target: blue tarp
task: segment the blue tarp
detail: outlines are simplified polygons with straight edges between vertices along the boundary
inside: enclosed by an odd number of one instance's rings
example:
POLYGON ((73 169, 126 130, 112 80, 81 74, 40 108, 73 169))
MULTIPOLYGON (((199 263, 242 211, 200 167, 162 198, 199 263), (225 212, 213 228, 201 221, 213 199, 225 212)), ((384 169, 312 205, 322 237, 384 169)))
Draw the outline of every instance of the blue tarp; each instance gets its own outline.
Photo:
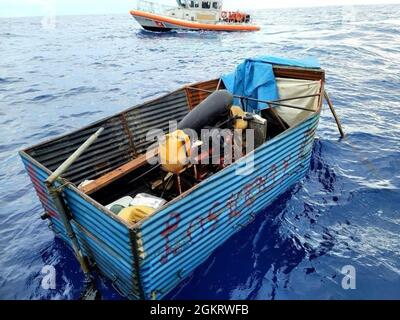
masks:
MULTIPOLYGON (((270 101, 279 99, 279 96, 272 65, 277 65, 294 66, 308 68, 319 68, 320 66, 317 60, 312 58, 299 60, 281 58, 270 56, 264 56, 262 57, 247 59, 241 64, 237 68, 235 72, 222 76, 222 79, 228 91, 229 91, 233 94, 257 99, 270 101)), ((250 101, 246 103, 246 111, 256 110, 261 110, 267 107, 266 104, 250 101)), ((241 105, 239 99, 234 100, 235 105, 241 105)))

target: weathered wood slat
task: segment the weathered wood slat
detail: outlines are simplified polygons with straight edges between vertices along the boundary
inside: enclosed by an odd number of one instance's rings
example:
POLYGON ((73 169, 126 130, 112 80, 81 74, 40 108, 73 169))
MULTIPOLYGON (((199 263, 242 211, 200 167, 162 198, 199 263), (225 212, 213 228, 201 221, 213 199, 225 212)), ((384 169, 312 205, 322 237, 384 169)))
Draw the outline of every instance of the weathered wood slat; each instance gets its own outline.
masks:
POLYGON ((106 174, 92 182, 80 188, 81 191, 88 195, 92 194, 97 191, 107 186, 130 173, 135 170, 147 164, 149 159, 157 156, 158 150, 156 149, 151 151, 147 154, 142 155, 114 170, 106 174))

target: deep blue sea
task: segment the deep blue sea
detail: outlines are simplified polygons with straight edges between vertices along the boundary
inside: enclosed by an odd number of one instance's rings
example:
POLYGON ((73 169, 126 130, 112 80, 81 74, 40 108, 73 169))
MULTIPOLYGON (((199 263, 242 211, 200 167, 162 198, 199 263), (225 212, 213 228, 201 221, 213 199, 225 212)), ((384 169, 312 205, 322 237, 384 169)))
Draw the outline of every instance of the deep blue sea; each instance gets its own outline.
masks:
MULTIPOLYGON (((325 107, 317 134, 310 170, 305 179, 280 197, 260 214, 254 222, 220 247, 166 298, 175 299, 400 299, 400 6, 337 7, 267 10, 254 13, 262 28, 259 33, 232 33, 192 32, 153 34, 142 31, 130 15, 78 16, 56 16, 54 27, 42 23, 42 17, 0 19, 0 299, 78 299, 82 288, 82 275, 70 250, 48 230, 47 224, 39 219, 42 209, 17 153, 20 149, 71 131, 188 83, 215 78, 230 71, 246 57, 270 54, 292 58, 317 57, 327 74, 327 87, 348 136, 341 141, 331 114, 325 107), (57 272, 57 290, 43 290, 41 268, 46 265, 53 265, 57 272), (356 290, 342 289, 342 268, 349 265, 356 269, 356 290)), ((104 299, 122 299, 108 281, 100 278, 98 282, 104 299)))

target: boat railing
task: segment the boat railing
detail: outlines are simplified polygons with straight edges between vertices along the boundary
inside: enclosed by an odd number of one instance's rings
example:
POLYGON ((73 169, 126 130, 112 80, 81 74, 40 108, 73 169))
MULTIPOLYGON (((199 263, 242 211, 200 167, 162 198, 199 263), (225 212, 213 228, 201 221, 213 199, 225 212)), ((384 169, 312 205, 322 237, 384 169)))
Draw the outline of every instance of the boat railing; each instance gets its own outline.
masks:
POLYGON ((142 0, 138 0, 140 1, 137 1, 137 8, 138 10, 156 14, 162 14, 169 10, 177 9, 176 8, 176 6, 172 6, 159 3, 151 1, 142 0))
MULTIPOLYGON (((291 101, 318 97, 321 99, 323 94, 322 92, 317 94, 302 95, 283 99, 273 100, 262 100, 254 98, 243 96, 233 94, 232 97, 239 99, 245 108, 246 103, 251 101, 267 105, 267 109, 272 109, 277 107, 281 107, 295 109, 315 113, 316 110, 297 105, 289 104, 285 102, 291 101)), ((207 93, 211 94, 216 90, 210 90, 189 86, 185 88, 188 90, 197 91, 207 93)), ((220 84, 219 82, 217 89, 217 91, 220 84)))
POLYGON ((220 19, 220 23, 225 24, 255 24, 256 22, 254 18, 254 15, 252 14, 240 12, 239 10, 229 10, 227 11, 223 10, 222 13, 226 13, 228 17, 231 14, 241 13, 246 15, 245 20, 242 22, 235 22, 234 20, 230 20, 229 18, 224 19, 221 17, 220 19))

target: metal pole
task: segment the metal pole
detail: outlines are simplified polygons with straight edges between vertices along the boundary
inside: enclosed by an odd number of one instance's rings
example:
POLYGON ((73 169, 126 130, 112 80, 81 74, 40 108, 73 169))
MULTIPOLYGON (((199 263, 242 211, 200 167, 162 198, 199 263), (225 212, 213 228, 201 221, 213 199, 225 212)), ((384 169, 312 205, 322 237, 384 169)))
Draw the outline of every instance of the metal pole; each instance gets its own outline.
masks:
POLYGON ((288 128, 283 122, 279 115, 277 114, 276 110, 275 110, 271 107, 270 106, 270 110, 273 114, 275 118, 276 118, 283 130, 287 130, 288 128))
POLYGON ((218 91, 220 88, 222 82, 222 78, 220 78, 218 82, 216 90, 218 91))
POLYGON ((86 299, 95 299, 98 295, 98 291, 95 287, 94 282, 90 274, 90 270, 89 265, 81 250, 79 243, 70 221, 70 217, 67 211, 66 205, 62 196, 62 187, 58 188, 53 184, 79 157, 85 151, 93 144, 104 130, 104 128, 101 128, 83 144, 52 174, 48 178, 45 182, 50 196, 58 212, 71 243, 73 250, 83 272, 85 277, 85 283, 86 287, 83 296, 86 299))
POLYGON ((71 241, 71 244, 76 257, 77 257, 78 261, 85 276, 85 280, 88 280, 90 278, 89 271, 89 267, 87 262, 84 257, 79 245, 76 235, 73 230, 71 224, 69 220, 69 216, 66 210, 64 201, 62 199, 60 192, 57 188, 52 187, 48 187, 49 193, 62 221, 65 228, 68 236, 71 241))
MULTIPOLYGON (((252 101, 267 104, 270 109, 272 109, 274 105, 275 106, 279 106, 289 108, 306 111, 312 112, 316 112, 317 111, 309 108, 305 108, 281 103, 282 102, 291 100, 295 100, 313 97, 319 96, 319 94, 312 94, 314 95, 301 96, 297 97, 289 98, 273 101, 261 100, 253 98, 243 96, 235 95, 231 95, 234 97, 243 100, 252 101)), ((212 93, 216 91, 210 90, 191 87, 186 87, 190 90, 199 91, 201 92, 212 93)))
POLYGON ((273 102, 277 102, 275 103, 281 102, 293 100, 296 100, 308 98, 316 97, 320 96, 319 92, 318 94, 314 94, 299 96, 294 97, 290 98, 281 99, 272 101, 273 102))
POLYGON ((345 137, 345 134, 340 121, 333 106, 333 104, 326 90, 324 90, 324 97, 333 115, 337 125, 339 131, 342 139, 343 138, 345 137))
POLYGON ((306 108, 290 105, 279 103, 271 102, 273 101, 269 102, 259 101, 262 103, 268 103, 266 104, 271 105, 271 110, 272 108, 272 106, 277 106, 289 108, 305 111, 311 112, 315 112, 317 111, 309 108, 306 108))
POLYGON ((84 152, 97 140, 100 135, 104 130, 103 126, 94 134, 83 144, 63 163, 50 175, 46 181, 46 183, 51 185, 78 159, 81 155, 84 152))

